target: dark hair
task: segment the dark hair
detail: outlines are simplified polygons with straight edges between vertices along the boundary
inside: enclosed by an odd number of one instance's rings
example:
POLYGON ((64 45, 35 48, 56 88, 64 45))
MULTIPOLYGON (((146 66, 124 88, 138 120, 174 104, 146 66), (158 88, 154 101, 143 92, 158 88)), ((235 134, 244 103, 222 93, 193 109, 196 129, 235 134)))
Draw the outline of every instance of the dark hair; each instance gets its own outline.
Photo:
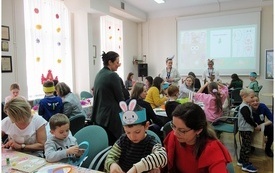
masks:
POLYGON ((178 105, 172 113, 172 116, 180 119, 185 123, 187 127, 196 131, 202 129, 201 133, 197 135, 196 140, 194 151, 194 153, 197 159, 199 158, 206 145, 208 139, 217 139, 215 132, 208 123, 206 119, 206 116, 203 109, 198 105, 194 103, 190 102, 189 102, 182 104, 178 105))
POLYGON ((238 76, 236 73, 234 73, 231 75, 231 79, 234 81, 242 81, 238 76))
POLYGON ((179 93, 179 89, 178 86, 172 85, 171 84, 168 88, 167 92, 168 96, 172 97, 173 96, 177 96, 175 95, 179 93))
POLYGON ((208 84, 208 92, 213 95, 214 95, 215 99, 216 108, 216 112, 214 113, 220 113, 218 112, 222 111, 223 107, 222 109, 222 104, 221 95, 218 88, 218 84, 216 82, 212 82, 208 84), (217 92, 213 92, 213 90, 215 91, 217 92))
POLYGON ((56 91, 58 91, 60 97, 66 96, 67 94, 71 92, 70 87, 68 85, 63 82, 59 82, 55 87, 56 91))
POLYGON ((113 62, 117 59, 118 56, 119 58, 119 54, 113 51, 110 51, 106 53, 103 51, 102 56, 103 65, 106 66, 108 66, 109 59, 112 63, 113 62))
POLYGON ((196 76, 194 72, 189 72, 188 75, 190 75, 194 77, 195 79, 196 77, 196 76))
POLYGON ((127 77, 127 80, 132 80, 130 79, 133 74, 134 76, 134 73, 130 72, 127 77))
POLYGON ((46 81, 43 83, 43 87, 53 87, 54 85, 55 84, 51 81, 46 81))
POLYGON ((151 76, 148 76, 144 78, 149 82, 150 86, 148 87, 151 87, 153 82, 153 78, 151 76))
POLYGON ((56 79, 53 80, 54 86, 56 86, 59 81, 56 79))
POLYGON ((161 84, 164 80, 162 78, 157 76, 157 77, 154 78, 152 86, 154 86, 158 88, 160 91, 161 89, 161 84))
POLYGON ((145 84, 140 82, 137 82, 133 87, 132 92, 130 98, 133 99, 139 99, 140 95, 144 90, 144 88, 145 84))
POLYGON ((49 119, 49 125, 51 130, 55 130, 58 127, 62 126, 66 124, 70 124, 70 122, 68 118, 65 114, 58 113, 54 115, 49 119))

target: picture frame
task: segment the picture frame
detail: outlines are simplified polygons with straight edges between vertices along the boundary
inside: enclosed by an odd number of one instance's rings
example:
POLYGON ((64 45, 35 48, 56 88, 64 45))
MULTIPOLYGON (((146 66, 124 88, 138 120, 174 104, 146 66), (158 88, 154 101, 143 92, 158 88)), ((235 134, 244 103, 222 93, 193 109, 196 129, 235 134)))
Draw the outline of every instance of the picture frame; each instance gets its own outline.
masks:
POLYGON ((96 45, 93 45, 93 58, 96 58, 97 52, 96 45))
POLYGON ((12 71, 12 57, 10 56, 2 56, 1 63, 1 69, 2 73, 11 73, 12 71))
POLYGON ((6 26, 2 25, 2 31, 1 29, 2 33, 1 31, 2 35, 1 39, 4 40, 10 41, 10 33, 9 26, 6 26))
POLYGON ((1 41, 1 51, 5 52, 9 52, 9 42, 7 41, 1 41))
POLYGON ((273 72, 274 66, 274 62, 273 49, 267 49, 266 52, 265 57, 266 55, 265 61, 266 59, 265 68, 265 78, 268 79, 274 79, 274 70, 273 72))

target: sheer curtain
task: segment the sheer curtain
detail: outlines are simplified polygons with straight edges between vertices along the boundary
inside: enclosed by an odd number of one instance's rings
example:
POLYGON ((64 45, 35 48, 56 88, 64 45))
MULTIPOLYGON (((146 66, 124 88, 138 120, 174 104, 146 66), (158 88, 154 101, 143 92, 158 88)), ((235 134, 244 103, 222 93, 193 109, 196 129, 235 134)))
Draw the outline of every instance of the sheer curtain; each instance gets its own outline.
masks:
POLYGON ((65 82, 70 86, 72 86, 72 69, 71 46, 69 15, 68 11, 62 0, 24 0, 25 20, 26 51, 27 80, 28 88, 28 99, 32 100, 33 99, 40 98, 44 96, 41 80, 42 73, 46 77, 49 69, 52 71, 53 77, 58 76, 59 81, 65 82))
MULTIPOLYGON (((104 50, 107 54, 108 51, 113 51, 117 52, 120 56, 120 63, 123 64, 123 25, 122 20, 117 19, 110 16, 102 16, 101 19, 101 47, 103 52, 104 50)), ((117 72, 119 76, 123 79, 124 73, 124 69, 121 67, 119 67, 117 72)))

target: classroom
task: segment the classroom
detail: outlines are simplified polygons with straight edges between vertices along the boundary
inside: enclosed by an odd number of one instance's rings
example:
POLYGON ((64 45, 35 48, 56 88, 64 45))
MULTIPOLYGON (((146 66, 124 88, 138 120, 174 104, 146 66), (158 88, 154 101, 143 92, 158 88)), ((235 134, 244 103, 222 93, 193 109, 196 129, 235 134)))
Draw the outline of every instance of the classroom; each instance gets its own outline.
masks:
MULTIPOLYGON (((58 76, 59 81, 63 81, 69 84, 73 93, 80 97, 81 91, 92 91, 97 73, 102 67, 101 53, 111 46, 102 41, 114 38, 113 32, 108 33, 108 21, 113 26, 120 25, 119 33, 119 50, 121 66, 117 72, 124 81, 127 77, 128 73, 133 72, 136 81, 144 82, 144 77, 148 76, 157 77, 166 66, 166 61, 168 57, 174 56, 174 67, 178 69, 182 78, 186 77, 189 71, 194 71, 201 81, 203 70, 207 68, 207 60, 212 58, 216 62, 215 66, 219 71, 223 83, 230 83, 232 73, 238 73, 243 82, 244 87, 250 85, 249 74, 253 71, 258 72, 257 80, 263 87, 259 94, 259 99, 271 109, 273 108, 274 78, 267 76, 267 53, 272 52, 273 59, 273 41, 274 33, 273 0, 225 0, 209 0, 207 4, 203 3, 195 6, 188 6, 162 11, 156 11, 146 12, 130 3, 130 0, 60 0, 68 9, 70 43, 69 47, 71 60, 67 67, 69 75, 63 74, 59 71, 52 71, 53 77, 58 76), (241 32, 245 30, 252 30, 253 40, 253 48, 246 52, 238 49, 239 47, 227 42, 219 48, 215 45, 207 45, 213 40, 207 40, 202 43, 194 45, 182 41, 190 31, 196 31, 198 41, 206 35, 215 39, 219 39, 212 34, 214 30, 218 34, 227 34, 228 30, 233 32, 237 30, 241 32), (245 64, 238 60, 242 55, 250 58, 245 64), (193 51, 183 57, 186 50, 185 45, 193 51), (146 75, 142 75, 140 70, 146 70, 146 75), (203 55, 194 54, 201 51, 203 55), (232 47, 225 50, 224 47, 232 47), (230 21, 230 16, 234 18, 230 21), (239 50, 234 52, 234 48, 239 50), (235 57, 230 55, 235 53, 235 57), (206 30, 201 32, 202 28, 206 30), (241 28, 245 25, 245 29, 241 28)), ((20 94, 30 101, 36 100, 36 95, 31 95, 30 84, 35 81, 32 87, 37 89, 41 86, 42 93, 41 76, 46 76, 49 69, 37 74, 36 79, 28 78, 27 49, 30 43, 26 41, 26 36, 24 12, 24 0, 2 0, 2 80, 1 93, 2 103, 10 91, 10 84, 15 83, 20 84, 20 94), (7 38, 3 38, 3 29, 8 29, 7 38), (3 62, 10 65, 7 70, 3 69, 3 62)), ((40 61, 38 54, 36 58, 36 62, 40 61)), ((58 59, 59 65, 62 60, 58 59)))

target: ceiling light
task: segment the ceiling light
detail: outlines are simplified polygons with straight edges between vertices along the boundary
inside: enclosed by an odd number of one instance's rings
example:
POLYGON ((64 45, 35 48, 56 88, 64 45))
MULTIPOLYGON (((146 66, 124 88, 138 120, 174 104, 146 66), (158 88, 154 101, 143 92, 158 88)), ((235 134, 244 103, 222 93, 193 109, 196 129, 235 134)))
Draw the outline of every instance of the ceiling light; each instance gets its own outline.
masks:
POLYGON ((160 4, 161 3, 165 3, 165 0, 153 0, 156 2, 160 4))

